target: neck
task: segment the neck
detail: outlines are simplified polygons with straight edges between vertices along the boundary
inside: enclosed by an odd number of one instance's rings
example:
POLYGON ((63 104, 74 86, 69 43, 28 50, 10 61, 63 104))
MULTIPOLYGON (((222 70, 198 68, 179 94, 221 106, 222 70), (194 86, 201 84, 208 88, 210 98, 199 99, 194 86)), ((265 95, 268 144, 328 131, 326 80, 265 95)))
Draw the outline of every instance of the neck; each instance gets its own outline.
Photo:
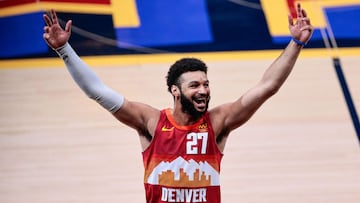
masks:
POLYGON ((177 124, 183 126, 191 125, 197 122, 200 118, 201 117, 195 117, 191 115, 188 113, 182 111, 181 108, 174 108, 172 111, 172 115, 177 124))

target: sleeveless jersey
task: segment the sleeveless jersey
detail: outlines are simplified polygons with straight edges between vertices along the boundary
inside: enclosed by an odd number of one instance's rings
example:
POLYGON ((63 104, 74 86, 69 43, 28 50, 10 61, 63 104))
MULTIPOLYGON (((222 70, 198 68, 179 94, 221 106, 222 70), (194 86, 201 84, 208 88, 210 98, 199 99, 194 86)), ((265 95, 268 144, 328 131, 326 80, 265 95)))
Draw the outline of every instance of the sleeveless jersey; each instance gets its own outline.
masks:
POLYGON ((154 135, 151 143, 146 150, 142 153, 144 166, 144 183, 146 195, 146 199, 148 203, 181 202, 197 202, 220 203, 220 182, 219 177, 221 160, 223 155, 218 148, 210 121, 208 112, 206 112, 198 122, 189 126, 183 126, 177 125, 171 114, 170 109, 161 110, 160 118, 154 135))

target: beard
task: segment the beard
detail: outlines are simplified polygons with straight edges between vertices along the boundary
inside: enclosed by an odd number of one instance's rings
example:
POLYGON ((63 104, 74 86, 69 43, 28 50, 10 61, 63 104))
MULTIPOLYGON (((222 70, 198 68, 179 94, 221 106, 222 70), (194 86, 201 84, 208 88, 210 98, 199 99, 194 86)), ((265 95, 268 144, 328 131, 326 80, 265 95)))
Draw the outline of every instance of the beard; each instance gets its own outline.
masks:
MULTIPOLYGON (((191 100, 187 98, 186 97, 182 92, 180 89, 181 96, 180 101, 182 105, 182 111, 189 114, 197 119, 204 115, 208 109, 209 102, 210 100, 210 96, 208 96, 208 100, 206 102, 206 106, 204 111, 200 111, 196 110, 196 109, 193 104, 191 100)), ((192 98, 193 100, 195 99, 193 98, 192 98)))

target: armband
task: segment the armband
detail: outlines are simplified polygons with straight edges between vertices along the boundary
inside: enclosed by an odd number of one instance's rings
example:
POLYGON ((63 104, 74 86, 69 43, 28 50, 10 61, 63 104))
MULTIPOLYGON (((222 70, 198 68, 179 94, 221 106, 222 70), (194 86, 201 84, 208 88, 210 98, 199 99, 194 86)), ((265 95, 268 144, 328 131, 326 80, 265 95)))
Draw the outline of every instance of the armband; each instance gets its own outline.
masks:
POLYGON ((86 63, 84 63, 72 48, 69 43, 67 43, 60 48, 54 49, 57 53, 63 60, 69 72, 73 79, 88 97, 94 100, 110 112, 113 113, 120 109, 124 102, 124 97, 120 94, 116 92, 112 89, 105 85, 95 73, 86 63))
POLYGON ((294 38, 291 39, 298 45, 302 47, 306 46, 307 42, 302 42, 294 38))

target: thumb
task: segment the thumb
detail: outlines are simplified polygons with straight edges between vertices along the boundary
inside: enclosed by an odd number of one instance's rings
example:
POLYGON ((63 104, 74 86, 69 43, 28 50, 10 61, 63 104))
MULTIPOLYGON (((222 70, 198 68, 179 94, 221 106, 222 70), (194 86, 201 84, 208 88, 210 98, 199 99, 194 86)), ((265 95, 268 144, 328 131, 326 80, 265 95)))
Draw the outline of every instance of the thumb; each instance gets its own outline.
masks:
POLYGON ((70 33, 71 31, 72 24, 72 20, 70 20, 66 23, 65 30, 66 32, 70 33))

